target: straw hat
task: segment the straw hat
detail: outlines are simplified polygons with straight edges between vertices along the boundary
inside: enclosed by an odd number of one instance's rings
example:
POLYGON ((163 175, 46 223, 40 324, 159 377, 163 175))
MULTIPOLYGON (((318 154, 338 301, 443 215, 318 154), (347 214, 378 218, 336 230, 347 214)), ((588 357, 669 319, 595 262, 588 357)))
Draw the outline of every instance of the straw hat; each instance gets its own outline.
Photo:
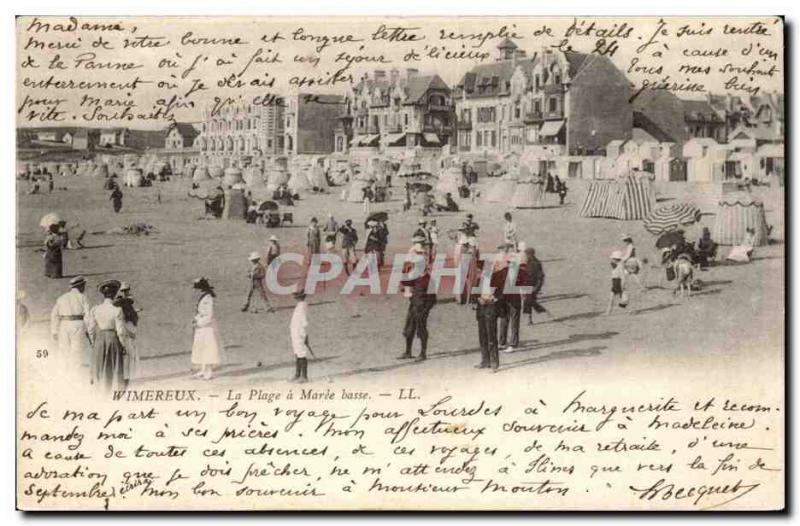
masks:
POLYGON ((613 251, 610 256, 610 259, 619 261, 620 260, 622 259, 622 253, 619 251, 613 251))
POLYGON ((253 261, 261 259, 259 258, 261 257, 259 253, 254 251, 255 252, 251 252, 248 258, 249 261, 253 261))

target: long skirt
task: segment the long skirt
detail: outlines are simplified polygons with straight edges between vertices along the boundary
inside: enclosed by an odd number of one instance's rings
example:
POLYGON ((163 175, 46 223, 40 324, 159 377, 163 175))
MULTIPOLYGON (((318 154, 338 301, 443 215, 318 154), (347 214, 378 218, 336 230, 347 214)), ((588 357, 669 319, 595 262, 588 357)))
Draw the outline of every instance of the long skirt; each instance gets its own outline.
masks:
POLYGON ((93 353, 91 369, 92 379, 95 385, 101 390, 107 392, 125 387, 126 383, 125 376, 125 362, 126 358, 125 351, 115 330, 100 330, 96 335, 93 347, 93 353))
POLYGON ((192 364, 199 365, 219 365, 222 361, 222 346, 216 324, 195 329, 194 336, 191 359, 192 364))
POLYGON ((51 278, 59 279, 63 277, 63 255, 61 249, 57 250, 47 250, 45 254, 45 276, 51 278))

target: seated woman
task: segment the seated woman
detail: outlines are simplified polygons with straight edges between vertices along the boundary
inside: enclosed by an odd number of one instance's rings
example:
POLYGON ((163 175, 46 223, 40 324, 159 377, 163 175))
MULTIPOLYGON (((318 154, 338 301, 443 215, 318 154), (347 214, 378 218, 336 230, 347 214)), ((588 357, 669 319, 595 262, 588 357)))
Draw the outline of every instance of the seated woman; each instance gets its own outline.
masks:
POLYGON ((710 232, 708 228, 704 227, 702 231, 702 234, 698 241, 696 249, 696 258, 701 268, 705 268, 709 266, 709 260, 713 260, 716 258, 717 250, 717 244, 712 240, 710 232))
POLYGON ((752 259, 755 243, 755 230, 751 228, 747 228, 743 241, 738 245, 734 246, 726 259, 737 262, 747 263, 752 259))

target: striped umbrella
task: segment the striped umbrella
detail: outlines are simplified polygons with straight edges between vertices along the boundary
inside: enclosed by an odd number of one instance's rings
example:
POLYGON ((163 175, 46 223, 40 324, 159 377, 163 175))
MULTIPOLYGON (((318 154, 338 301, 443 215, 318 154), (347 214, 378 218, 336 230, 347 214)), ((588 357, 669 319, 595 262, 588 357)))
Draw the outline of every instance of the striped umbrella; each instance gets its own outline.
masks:
POLYGON ((674 203, 659 207, 652 212, 644 219, 643 224, 644 228, 649 232, 655 235, 661 234, 682 225, 685 226, 691 225, 699 221, 701 214, 700 210, 696 206, 686 203, 674 203))

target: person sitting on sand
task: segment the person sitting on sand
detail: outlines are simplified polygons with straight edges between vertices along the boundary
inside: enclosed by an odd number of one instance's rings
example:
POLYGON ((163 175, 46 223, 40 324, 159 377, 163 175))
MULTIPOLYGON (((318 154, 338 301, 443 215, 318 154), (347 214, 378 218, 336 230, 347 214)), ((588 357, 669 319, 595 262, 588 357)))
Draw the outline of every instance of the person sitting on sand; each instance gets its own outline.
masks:
POLYGON ((709 260, 713 260, 716 258, 717 250, 717 244, 712 240, 710 232, 707 227, 703 227, 702 234, 698 241, 696 253, 698 262, 701 268, 705 268, 709 266, 709 260))
POLYGON ((745 235, 741 243, 733 247, 726 259, 737 262, 747 263, 752 259, 755 243, 755 230, 747 227, 745 235))

